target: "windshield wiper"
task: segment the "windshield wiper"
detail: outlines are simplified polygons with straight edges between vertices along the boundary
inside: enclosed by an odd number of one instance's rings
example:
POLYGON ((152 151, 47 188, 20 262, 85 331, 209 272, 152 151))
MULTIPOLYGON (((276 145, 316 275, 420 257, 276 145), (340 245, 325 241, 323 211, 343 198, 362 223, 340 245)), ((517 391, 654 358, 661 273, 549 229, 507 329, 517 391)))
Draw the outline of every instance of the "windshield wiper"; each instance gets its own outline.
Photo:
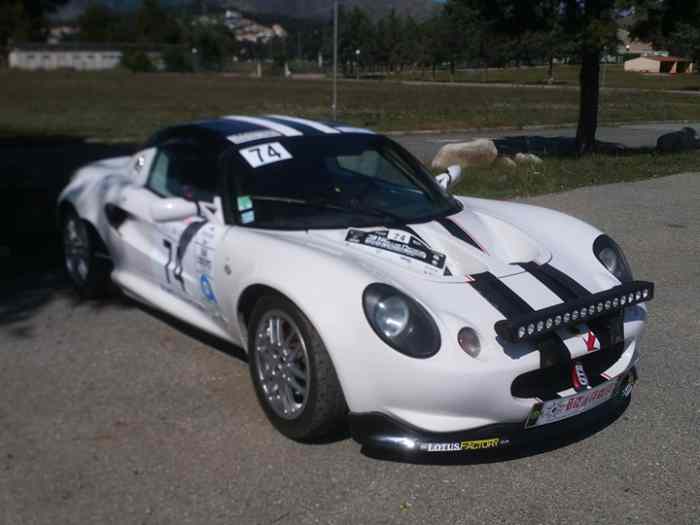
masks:
POLYGON ((308 200, 282 197, 252 196, 253 200, 258 200, 287 203, 315 207, 322 209, 328 209, 346 212, 352 214, 359 214, 372 216, 388 220, 397 225, 405 225, 407 220, 391 212, 376 208, 356 205, 356 206, 340 204, 324 199, 320 199, 308 200))

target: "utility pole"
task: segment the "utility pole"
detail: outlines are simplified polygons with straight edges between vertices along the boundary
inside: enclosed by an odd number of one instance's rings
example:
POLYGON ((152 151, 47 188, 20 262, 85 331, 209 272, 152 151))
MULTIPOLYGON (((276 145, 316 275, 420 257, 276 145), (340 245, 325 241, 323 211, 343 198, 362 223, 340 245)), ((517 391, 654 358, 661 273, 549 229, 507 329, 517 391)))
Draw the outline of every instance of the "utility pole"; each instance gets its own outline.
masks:
POLYGON ((337 120, 337 100, 338 96, 337 89, 338 57, 338 0, 334 0, 334 35, 333 58, 333 97, 332 108, 333 120, 337 120))

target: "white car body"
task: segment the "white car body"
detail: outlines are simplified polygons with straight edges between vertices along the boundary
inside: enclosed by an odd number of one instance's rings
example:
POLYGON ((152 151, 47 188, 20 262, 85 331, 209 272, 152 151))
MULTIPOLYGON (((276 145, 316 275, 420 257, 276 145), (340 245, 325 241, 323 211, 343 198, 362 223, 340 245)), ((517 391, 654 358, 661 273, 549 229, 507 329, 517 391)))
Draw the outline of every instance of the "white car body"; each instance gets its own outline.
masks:
MULTIPOLYGON (((459 197, 464 210, 448 218, 453 232, 437 221, 409 225, 409 230, 378 227, 352 229, 361 232, 389 231, 379 246, 349 241, 348 229, 295 231, 260 229, 239 224, 225 224, 222 198, 200 206, 199 213, 182 220, 162 221, 168 212, 158 203, 164 199, 145 188, 157 148, 149 147, 132 156, 98 161, 81 169, 58 198, 61 211, 71 207, 101 237, 113 261, 112 279, 127 295, 245 349, 249 348, 244 308, 265 287, 285 296, 301 309, 315 327, 329 352, 351 415, 387 418, 408 430, 409 437, 383 432, 352 432, 360 441, 395 445, 435 452, 490 448, 510 444, 509 428, 522 427, 543 398, 513 396, 512 386, 518 376, 541 369, 543 356, 531 341, 511 342, 500 337, 494 326, 505 317, 474 285, 475 276, 487 274, 516 294, 537 312, 566 302, 521 264, 552 267, 595 295, 621 286, 620 282, 598 259, 591 248, 602 233, 592 226, 558 212, 518 203, 459 197), (428 311, 439 328, 441 344, 438 353, 426 359, 415 359, 392 349, 376 335, 363 310, 363 291, 372 283, 387 283, 411 297, 428 311), (406 245, 409 237, 418 238, 436 253, 444 255, 449 275, 430 264, 381 247, 384 241, 406 245), (458 334, 463 327, 471 327, 479 337, 480 351, 471 356, 459 345, 458 334), (180 261, 177 253, 184 231, 194 222, 204 222, 188 243, 180 261), (479 434, 471 441, 458 436, 495 425, 505 425, 494 434, 479 434), (109 218, 105 208, 121 210, 109 218), (454 234, 455 226, 465 234, 464 239, 454 234)), ((620 386, 639 361, 639 342, 646 324, 646 305, 638 301, 623 310, 624 336, 619 345, 619 357, 605 369, 601 385, 620 386)), ((303 140, 305 132, 349 134, 366 132, 295 119, 238 119, 258 127, 263 136, 303 140)), ((575 330, 559 329, 552 334, 568 352, 572 363, 604 350, 585 322, 580 322, 575 330)), ((564 400, 578 392, 568 387, 556 393, 564 400)), ((168 201, 177 208, 185 204, 168 201)))

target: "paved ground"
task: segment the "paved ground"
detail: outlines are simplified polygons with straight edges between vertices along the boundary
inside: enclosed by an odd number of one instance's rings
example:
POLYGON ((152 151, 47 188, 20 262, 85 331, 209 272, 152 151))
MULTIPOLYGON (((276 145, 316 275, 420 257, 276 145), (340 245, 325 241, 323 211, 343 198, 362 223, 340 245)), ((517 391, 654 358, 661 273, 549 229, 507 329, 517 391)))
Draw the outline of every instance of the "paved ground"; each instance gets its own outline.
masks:
POLYGON ((456 523, 697 524, 700 511, 700 404, 700 356, 698 352, 700 273, 700 175, 684 175, 651 181, 585 189, 533 199, 535 203, 563 210, 599 225, 623 244, 638 276, 656 281, 659 294, 651 309, 651 326, 646 339, 641 383, 628 410, 620 418, 584 439, 544 444, 545 451, 532 449, 488 461, 445 466, 399 464, 366 457, 354 442, 343 436, 327 444, 299 445, 274 432, 258 408, 242 354, 119 298, 99 303, 78 303, 55 272, 26 273, 2 289, 0 310, 0 524, 325 523, 456 523))
MULTIPOLYGON (((430 163, 440 148, 447 143, 460 142, 477 138, 494 138, 500 150, 506 153, 524 152, 543 153, 564 152, 573 146, 573 140, 576 135, 576 127, 554 129, 514 131, 494 130, 479 130, 454 133, 396 134, 392 137, 425 162, 430 163)), ((679 124, 675 123, 651 123, 647 124, 632 124, 620 126, 604 126, 599 128, 597 136, 598 141, 610 147, 634 149, 652 149, 656 147, 658 137, 667 133, 677 131, 683 127, 688 126, 700 130, 700 123, 679 124)))

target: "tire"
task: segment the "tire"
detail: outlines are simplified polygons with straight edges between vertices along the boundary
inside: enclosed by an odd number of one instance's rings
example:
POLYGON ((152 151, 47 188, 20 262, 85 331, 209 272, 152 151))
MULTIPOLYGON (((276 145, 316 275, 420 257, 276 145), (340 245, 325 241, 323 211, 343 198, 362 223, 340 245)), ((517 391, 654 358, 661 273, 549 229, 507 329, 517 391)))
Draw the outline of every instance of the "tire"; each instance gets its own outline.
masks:
POLYGON ((72 284, 81 297, 88 299, 94 299, 104 296, 107 292, 109 287, 111 268, 111 263, 105 254, 98 254, 97 249, 102 246, 100 239, 88 223, 82 220, 73 209, 64 212, 62 225, 64 268, 72 284))
POLYGON ((269 420, 284 435, 297 441, 313 441, 327 436, 337 429, 344 420, 347 413, 346 402, 332 362, 320 337, 307 317, 290 301, 280 296, 268 295, 260 299, 255 305, 249 325, 249 368, 258 399, 269 420), (273 328, 279 326, 275 330, 281 336, 273 336, 273 328))

